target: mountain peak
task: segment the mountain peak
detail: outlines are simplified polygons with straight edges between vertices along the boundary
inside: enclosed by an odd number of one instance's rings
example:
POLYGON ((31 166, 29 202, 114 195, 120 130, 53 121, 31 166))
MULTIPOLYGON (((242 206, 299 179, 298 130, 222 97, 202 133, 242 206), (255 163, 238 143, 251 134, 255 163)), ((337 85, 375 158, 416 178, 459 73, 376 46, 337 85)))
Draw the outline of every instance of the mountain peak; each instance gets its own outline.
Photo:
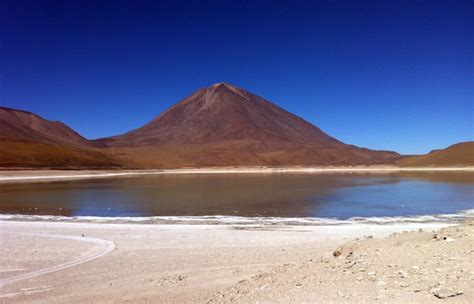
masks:
POLYGON ((229 93, 229 92, 240 96, 241 98, 248 99, 248 92, 242 89, 228 83, 222 82, 218 82, 220 83, 215 83, 209 87, 205 88, 205 90, 211 93, 215 93, 220 94, 225 93, 229 93))
POLYGON ((223 87, 235 87, 227 83, 223 82, 218 82, 213 84, 208 88, 213 89, 223 87))
POLYGON ((224 82, 220 82, 204 88, 177 103, 144 126, 124 134, 101 140, 106 146, 120 148, 138 148, 149 151, 148 157, 140 154, 140 158, 149 157, 154 162, 161 162, 172 159, 180 164, 204 166, 223 165, 309 165, 387 163, 399 158, 396 153, 376 152, 347 145, 326 134, 317 127, 272 103, 250 92, 224 82))
POLYGON ((144 126, 125 134, 106 139, 107 143, 112 146, 152 146, 172 144, 200 145, 217 144, 227 142, 257 143, 257 151, 278 151, 286 149, 290 146, 295 148, 303 145, 338 148, 344 144, 329 136, 313 125, 286 111, 274 104, 245 90, 224 82, 220 82, 200 90, 176 104, 144 126))
POLYGON ((207 89, 215 91, 222 89, 233 91, 236 91, 245 92, 245 90, 231 84, 224 82, 217 82, 219 83, 215 83, 208 87, 207 89))

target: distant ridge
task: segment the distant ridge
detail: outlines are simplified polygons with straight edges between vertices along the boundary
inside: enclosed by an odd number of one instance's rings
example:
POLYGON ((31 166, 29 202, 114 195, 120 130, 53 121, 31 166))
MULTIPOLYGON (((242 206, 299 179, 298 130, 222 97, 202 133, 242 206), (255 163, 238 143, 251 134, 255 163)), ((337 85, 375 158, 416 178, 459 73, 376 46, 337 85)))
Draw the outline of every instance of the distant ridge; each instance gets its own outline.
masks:
POLYGON ((0 136, 30 140, 47 143, 67 143, 90 146, 91 145, 98 145, 87 140, 62 122, 56 121, 48 121, 33 113, 24 110, 20 110, 4 107, 0 107, 0 136))
POLYGON ((452 145, 444 149, 440 149, 434 150, 425 155, 408 157, 399 161, 399 165, 406 167, 457 167, 474 166, 474 141, 469 142, 464 142, 452 145))
POLYGON ((120 167, 121 165, 118 161, 93 148, 104 146, 99 143, 87 140, 62 122, 53 121, 49 121, 31 112, 4 107, 0 107, 0 167, 7 167, 60 168, 105 168, 120 167))

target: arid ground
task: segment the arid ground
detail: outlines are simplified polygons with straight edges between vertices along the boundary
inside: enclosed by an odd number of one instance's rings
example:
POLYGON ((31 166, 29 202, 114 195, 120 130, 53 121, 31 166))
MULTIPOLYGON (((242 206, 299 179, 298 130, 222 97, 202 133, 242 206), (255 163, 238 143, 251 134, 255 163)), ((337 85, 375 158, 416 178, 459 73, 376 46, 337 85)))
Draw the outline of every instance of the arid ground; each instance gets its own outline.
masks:
POLYGON ((322 301, 326 303, 351 302, 431 303, 437 301, 448 303, 469 303, 474 295, 474 268, 472 263, 474 251, 474 227, 472 222, 435 232, 446 224, 422 224, 310 226, 198 225, 166 225, 1 221, 0 298, 3 303, 122 302, 144 303, 148 302, 179 303, 209 302, 213 303, 300 302, 322 301))

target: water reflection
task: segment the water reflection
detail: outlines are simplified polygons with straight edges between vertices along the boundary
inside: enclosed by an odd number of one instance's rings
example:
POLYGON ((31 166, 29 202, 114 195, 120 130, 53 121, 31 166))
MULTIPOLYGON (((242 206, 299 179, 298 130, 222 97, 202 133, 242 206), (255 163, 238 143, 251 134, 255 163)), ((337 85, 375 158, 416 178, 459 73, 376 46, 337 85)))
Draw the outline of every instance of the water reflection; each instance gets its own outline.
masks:
POLYGON ((385 216, 454 213, 462 210, 474 208, 474 173, 396 173, 380 175, 354 174, 307 174, 199 175, 169 175, 135 178, 123 178, 31 184, 9 184, 0 186, 0 213, 43 214, 74 216, 79 215, 102 216, 146 216, 169 215, 215 215, 309 217, 334 217, 343 219, 355 216, 385 216))

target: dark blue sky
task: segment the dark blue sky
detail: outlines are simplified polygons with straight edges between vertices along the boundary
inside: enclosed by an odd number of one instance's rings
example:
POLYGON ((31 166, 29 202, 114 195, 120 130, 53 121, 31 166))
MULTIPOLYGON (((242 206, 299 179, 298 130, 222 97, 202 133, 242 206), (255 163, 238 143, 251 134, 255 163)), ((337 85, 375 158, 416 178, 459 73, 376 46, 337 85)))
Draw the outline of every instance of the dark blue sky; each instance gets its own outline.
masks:
POLYGON ((29 110, 50 119, 63 121, 88 138, 115 135, 143 125, 171 105, 201 87, 224 81, 249 90, 312 122, 333 136, 346 142, 371 148, 393 150, 403 153, 423 153, 461 141, 472 140, 474 136, 474 1, 415 1, 242 1, 48 1, 1 0, 0 5, 0 105, 29 110))

